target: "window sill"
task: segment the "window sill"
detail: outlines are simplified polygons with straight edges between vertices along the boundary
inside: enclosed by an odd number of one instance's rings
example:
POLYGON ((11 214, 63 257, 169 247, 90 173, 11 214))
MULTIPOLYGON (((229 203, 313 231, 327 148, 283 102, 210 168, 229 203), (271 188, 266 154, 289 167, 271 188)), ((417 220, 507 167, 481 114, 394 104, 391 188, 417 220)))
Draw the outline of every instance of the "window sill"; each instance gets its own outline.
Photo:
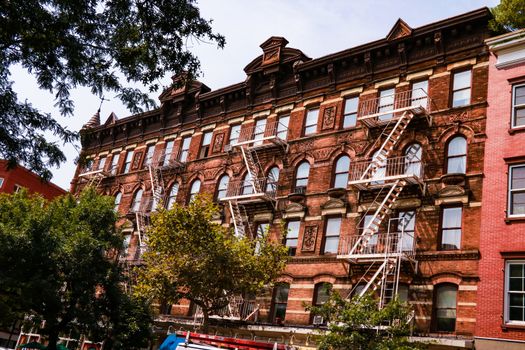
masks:
POLYGON ((505 220, 504 218, 506 224, 511 224, 516 223, 525 222, 525 215, 523 216, 506 217, 505 220))
POLYGON ((515 127, 508 129, 508 133, 511 135, 513 135, 519 133, 525 133, 525 126, 521 126, 519 127, 515 127))
POLYGON ((521 324, 505 323, 501 325, 501 329, 504 331, 511 330, 525 330, 525 323, 521 324))

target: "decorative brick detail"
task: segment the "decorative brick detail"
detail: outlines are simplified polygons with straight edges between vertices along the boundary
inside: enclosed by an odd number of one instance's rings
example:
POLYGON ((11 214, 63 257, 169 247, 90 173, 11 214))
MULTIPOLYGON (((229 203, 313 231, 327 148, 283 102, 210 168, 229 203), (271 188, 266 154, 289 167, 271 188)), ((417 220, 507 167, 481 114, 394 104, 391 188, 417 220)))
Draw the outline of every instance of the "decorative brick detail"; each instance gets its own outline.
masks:
POLYGON ((304 252, 311 252, 315 251, 315 249, 317 238, 318 226, 316 225, 314 226, 306 226, 304 235, 303 239, 302 250, 304 252))

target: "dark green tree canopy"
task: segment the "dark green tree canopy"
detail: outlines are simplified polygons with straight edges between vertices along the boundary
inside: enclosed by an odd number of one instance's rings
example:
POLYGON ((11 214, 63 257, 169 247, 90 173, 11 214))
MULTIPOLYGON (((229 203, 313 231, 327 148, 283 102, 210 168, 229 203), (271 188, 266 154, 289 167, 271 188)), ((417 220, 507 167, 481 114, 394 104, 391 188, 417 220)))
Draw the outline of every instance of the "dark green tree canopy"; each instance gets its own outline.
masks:
MULTIPOLYGON (((0 323, 9 324, 30 315, 36 325, 42 320, 46 321, 41 333, 49 339, 50 349, 54 349, 59 335, 69 333, 84 334, 95 340, 109 339, 116 345, 127 344, 127 340, 137 338, 137 332, 147 342, 151 318, 146 304, 125 295, 122 290, 120 269, 114 254, 122 247, 122 237, 115 229, 116 215, 114 211, 112 198, 99 196, 91 189, 81 194, 79 198, 67 195, 48 203, 40 197, 30 197, 24 190, 12 195, 0 194, 0 323)), ((133 349, 128 346, 115 346, 121 349, 133 349)))
POLYGON ((18 64, 35 76, 40 88, 55 94, 56 104, 62 115, 73 115, 74 104, 70 97, 70 90, 82 86, 89 87, 94 95, 103 96, 105 92, 115 93, 133 113, 141 112, 143 107, 150 108, 155 104, 146 93, 123 83, 121 77, 130 84, 137 83, 144 85, 152 92, 160 88, 158 80, 169 73, 178 74, 187 70, 190 78, 199 72, 199 60, 187 47, 188 40, 215 42, 221 48, 225 43, 224 37, 213 32, 209 21, 202 18, 194 0, 158 0, 154 1, 132 0, 93 0, 89 1, 67 0, 10 0, 0 2, 0 158, 8 159, 13 163, 20 163, 46 177, 50 177, 49 167, 66 160, 58 144, 47 141, 42 133, 51 132, 67 143, 74 140, 77 135, 63 127, 49 114, 38 111, 28 103, 19 101, 12 88, 11 66, 18 64))

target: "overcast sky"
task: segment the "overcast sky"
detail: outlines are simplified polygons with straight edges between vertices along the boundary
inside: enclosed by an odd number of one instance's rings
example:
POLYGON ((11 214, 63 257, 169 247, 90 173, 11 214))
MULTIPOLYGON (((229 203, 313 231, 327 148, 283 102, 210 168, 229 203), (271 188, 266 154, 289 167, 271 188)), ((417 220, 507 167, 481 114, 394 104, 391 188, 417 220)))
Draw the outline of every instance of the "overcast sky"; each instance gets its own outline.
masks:
MULTIPOLYGON (((398 18, 402 18, 413 28, 486 6, 492 7, 498 4, 499 0, 441 0, 437 1, 421 0, 345 0, 330 1, 312 0, 267 0, 263 1, 231 0, 199 0, 202 17, 213 20, 213 29, 226 37, 226 47, 221 50, 210 44, 192 43, 192 50, 199 56, 202 66, 202 75, 199 79, 213 90, 243 81, 246 77, 243 68, 263 51, 258 46, 271 36, 284 36, 289 42, 288 46, 302 50, 309 57, 316 58, 385 37, 398 18)), ((20 68, 14 68, 11 73, 20 99, 27 99, 37 108, 57 115, 52 95, 38 90, 35 80, 20 68)), ((72 93, 75 104, 75 117, 58 119, 71 130, 78 130, 97 111, 100 101, 91 95, 88 89, 79 89, 72 93)), ((65 145, 64 149, 68 160, 58 169, 53 169, 53 182, 67 190, 75 170, 74 160, 79 154, 72 145, 65 145)), ((101 114, 102 123, 113 111, 120 119, 130 114, 114 96, 108 95, 109 100, 102 105, 101 114)), ((156 100, 158 93, 152 96, 156 100)), ((168 76, 165 83, 170 81, 168 76)))

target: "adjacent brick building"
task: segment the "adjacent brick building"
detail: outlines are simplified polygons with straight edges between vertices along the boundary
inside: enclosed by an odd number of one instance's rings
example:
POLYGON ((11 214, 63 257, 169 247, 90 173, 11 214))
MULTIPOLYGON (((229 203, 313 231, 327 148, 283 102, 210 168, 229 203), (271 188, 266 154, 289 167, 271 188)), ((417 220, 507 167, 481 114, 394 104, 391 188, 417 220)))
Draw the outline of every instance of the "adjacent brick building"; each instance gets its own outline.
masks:
POLYGON ((478 295, 478 324, 476 334, 476 349, 520 349, 525 347, 525 317, 524 313, 525 299, 524 275, 525 261, 525 31, 521 30, 486 40, 490 50, 489 80, 487 118, 487 136, 484 165, 485 171, 480 239, 481 243, 480 279, 478 295))
MULTIPOLYGON (((236 316, 244 322, 217 321, 216 332, 256 337, 273 337, 304 346, 316 345, 311 335, 314 327, 322 327, 323 320, 313 318, 303 305, 323 302, 325 283, 346 296, 374 290, 383 304, 397 294, 415 307, 415 332, 440 344, 459 348, 471 346, 476 324, 484 143, 486 139, 487 91, 489 56, 484 40, 488 38, 489 9, 484 8, 414 29, 399 19, 386 38, 313 60, 280 37, 271 37, 261 45, 263 53, 244 68, 248 78, 243 82, 213 91, 198 80, 161 94, 161 108, 119 120, 113 115, 102 125, 97 114, 82 130, 82 153, 88 160, 87 169, 79 168, 71 184, 74 193, 90 182, 102 192, 115 197, 127 243, 123 259, 131 263, 140 259, 146 221, 154 202, 186 204, 196 192, 212 193, 224 210, 215 220, 243 234, 254 235, 268 225, 274 239, 280 239, 278 227, 283 219, 289 231, 285 242, 291 255, 287 268, 274 289, 239 304, 244 307, 236 316)), ((165 326, 182 327, 195 321, 195 308, 183 303, 164 308, 166 315, 159 319, 165 326)))
POLYGON ((4 160, 0 160, 0 192, 7 193, 13 193, 22 188, 26 188, 31 193, 39 193, 45 198, 49 200, 57 196, 65 194, 65 190, 56 185, 51 182, 47 182, 37 175, 24 167, 19 165, 10 169, 8 166, 8 162, 4 160))

